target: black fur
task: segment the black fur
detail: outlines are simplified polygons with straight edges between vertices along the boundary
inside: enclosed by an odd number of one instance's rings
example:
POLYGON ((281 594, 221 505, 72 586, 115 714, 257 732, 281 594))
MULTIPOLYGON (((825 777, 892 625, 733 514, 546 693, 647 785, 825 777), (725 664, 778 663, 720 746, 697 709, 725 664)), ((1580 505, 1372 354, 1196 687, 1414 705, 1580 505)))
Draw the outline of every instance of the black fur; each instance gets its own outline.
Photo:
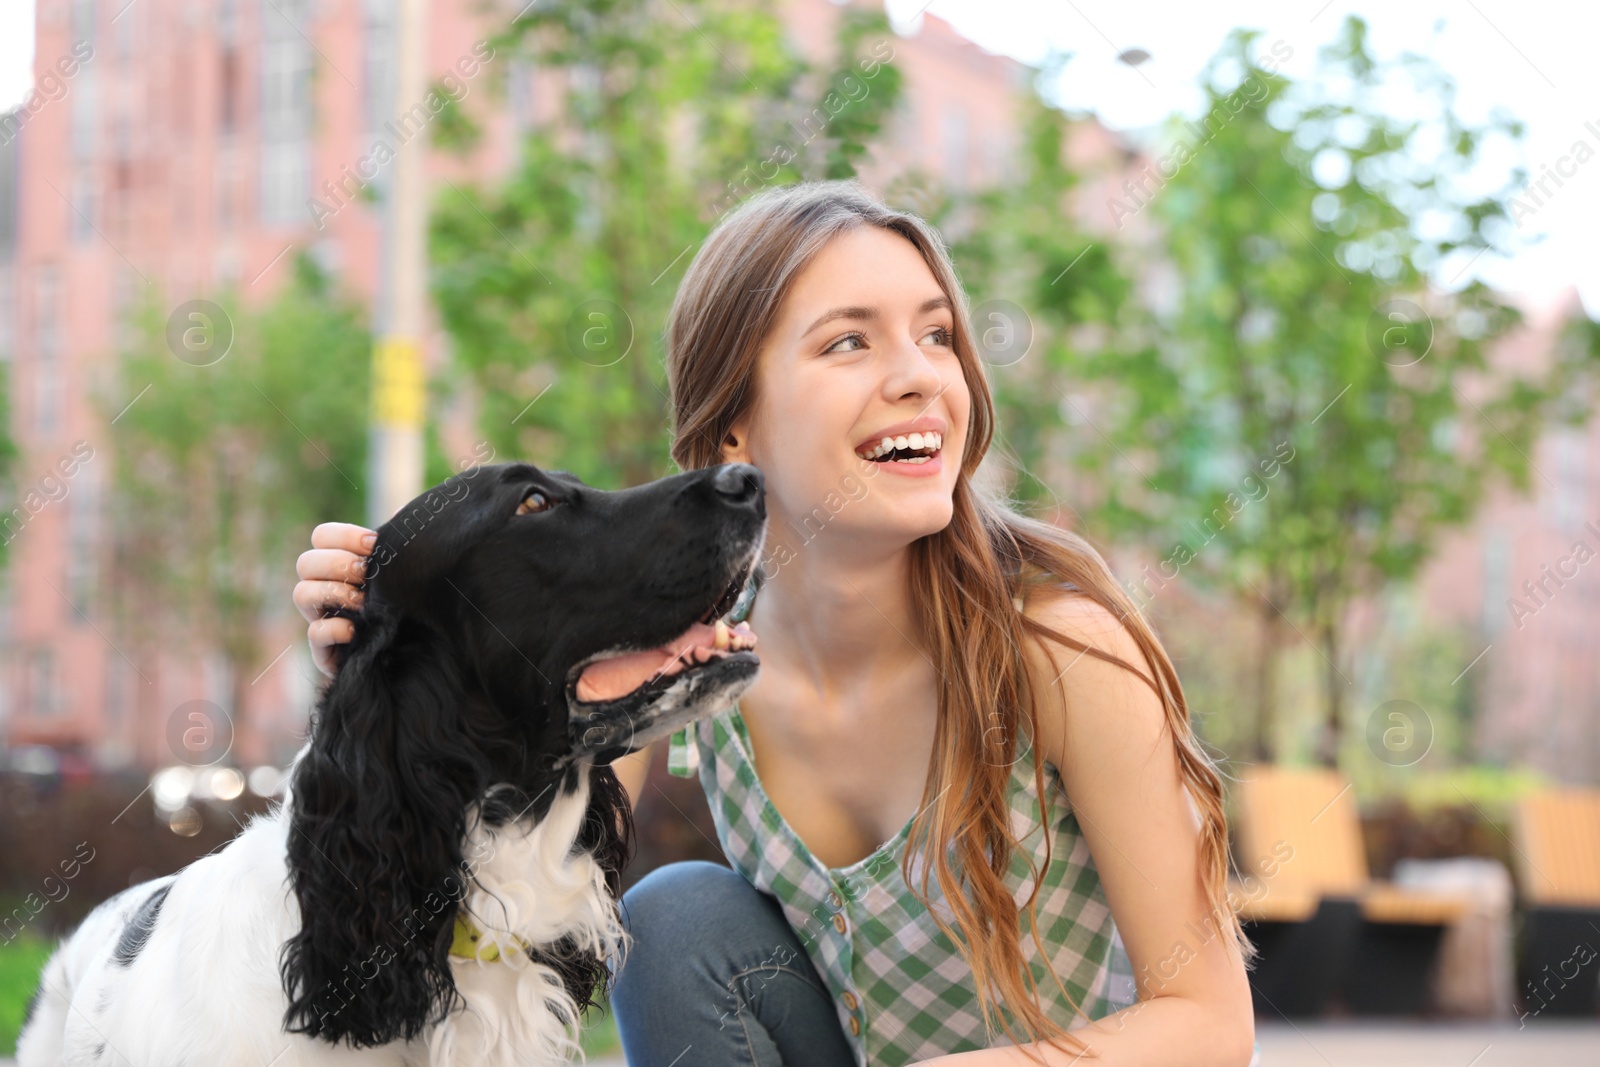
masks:
MULTIPOLYGON (((765 523, 759 477, 750 467, 754 497, 730 502, 729 467, 697 471, 620 492, 598 492, 572 477, 522 464, 503 464, 460 473, 414 502, 379 529, 360 612, 342 611, 356 631, 313 715, 311 744, 293 771, 288 863, 303 927, 285 946, 281 962, 287 1029, 361 1047, 414 1038, 460 1004, 447 959, 458 905, 467 892, 466 819, 475 804, 489 825, 542 816, 588 772, 591 802, 576 846, 597 856, 614 898, 633 847, 632 804, 607 762, 633 747, 619 744, 575 761, 567 689, 574 664, 620 643, 647 649, 670 639, 714 606, 765 523), (561 502, 546 513, 515 515, 517 504, 534 488, 561 502)), ((536 948, 558 970, 581 1009, 593 1005, 608 976, 605 961, 560 944, 536 948)), ((613 723, 634 709, 620 703, 605 710, 613 723)))
POLYGON ((153 931, 163 904, 171 887, 170 883, 163 886, 143 901, 127 921, 112 954, 112 960, 115 965, 126 967, 132 964, 144 946, 153 931))

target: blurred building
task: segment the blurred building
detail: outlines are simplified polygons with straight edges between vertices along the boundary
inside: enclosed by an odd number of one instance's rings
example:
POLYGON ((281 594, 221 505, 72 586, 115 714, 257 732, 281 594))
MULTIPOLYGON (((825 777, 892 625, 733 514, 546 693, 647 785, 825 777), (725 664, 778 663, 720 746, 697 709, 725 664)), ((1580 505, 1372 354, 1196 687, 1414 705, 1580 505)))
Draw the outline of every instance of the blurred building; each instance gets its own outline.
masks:
MULTIPOLYGON (((1473 524, 1442 539, 1440 552, 1426 568, 1414 598, 1417 618, 1460 624, 1476 643, 1466 654, 1482 656, 1467 666, 1456 684, 1471 687, 1473 747, 1486 759, 1506 765, 1528 764, 1568 783, 1600 784, 1600 505, 1600 418, 1584 428, 1550 428, 1528 454, 1533 470, 1526 496, 1504 486, 1492 494, 1473 524)), ((1521 327, 1502 338, 1492 357, 1497 369, 1537 368, 1570 322, 1585 315, 1577 290, 1569 288, 1553 300, 1517 300, 1526 318, 1521 327)))
MULTIPOLYGON (((390 0, 187 0, 181 3, 38 0, 35 72, 39 91, 24 108, 0 118, 0 353, 9 363, 19 489, 26 492, 86 444, 94 458, 76 464, 61 493, 15 533, 0 609, 0 739, 8 746, 45 745, 82 762, 105 767, 170 764, 168 722, 187 701, 208 700, 227 710, 230 679, 220 655, 173 641, 149 654, 112 628, 102 609, 107 572, 105 491, 111 471, 107 426, 88 401, 90 390, 105 380, 135 296, 154 285, 168 307, 234 284, 255 302, 285 282, 293 248, 306 247, 381 313, 384 217, 380 206, 332 194, 363 162, 392 111, 395 28, 390 0), (334 210, 316 218, 307 206, 314 198, 334 210)), ((864 177, 871 181, 915 163, 959 188, 997 180, 1015 134, 1017 96, 1030 85, 1030 68, 979 49, 934 16, 924 16, 913 34, 888 42, 904 79, 904 102, 889 142, 864 177)), ((275 645, 284 651, 250 686, 251 704, 233 758, 244 764, 285 761, 293 752, 316 682, 298 616, 286 617, 275 645)), ((507 105, 495 109, 473 159, 431 158, 432 175, 480 180, 512 165, 520 130, 551 117, 553 72, 512 65, 507 105)), ((427 48, 430 79, 452 71, 470 83, 475 46, 492 26, 477 0, 433 0, 427 48)), ((820 61, 831 56, 841 7, 827 0, 787 0, 776 8, 799 51, 820 61)), ((471 427, 458 420, 445 433, 456 454, 470 455, 471 427)), ((289 612, 294 560, 282 560, 282 607, 289 612)), ((427 358, 444 356, 436 333, 427 358)))
MULTIPOLYGON (((170 307, 232 284, 259 301, 285 281, 291 249, 306 247, 381 314, 384 229, 381 207, 329 195, 363 162, 392 110, 395 29, 389 0, 187 0, 181 3, 38 0, 35 69, 41 91, 29 105, 0 118, 0 357, 8 363, 19 489, 33 488, 83 441, 95 454, 10 543, 10 566, 0 593, 0 744, 44 745, 102 767, 170 763, 167 722, 186 702, 202 698, 226 708, 230 684, 220 657, 205 648, 166 647, 158 657, 138 653, 101 613, 106 575, 107 430, 88 402, 89 390, 105 379, 128 308, 146 286, 157 286, 170 307), (314 197, 335 211, 318 219, 307 208, 314 197)), ((1460 680, 1475 687, 1476 746, 1490 758, 1528 762, 1575 782, 1600 778, 1600 563, 1574 563, 1577 541, 1600 553, 1595 483, 1600 474, 1600 425, 1584 432, 1553 432, 1539 445, 1530 499, 1501 492, 1471 528, 1449 538, 1414 593, 1388 609, 1477 628, 1484 652, 1460 680)), ((1018 136, 1018 102, 1032 80, 1030 68, 984 51, 926 14, 912 33, 888 41, 906 83, 893 126, 862 174, 875 185, 915 165, 959 190, 998 181, 1018 136)), ((284 651, 251 687, 250 729, 237 743, 240 762, 284 761, 293 750, 317 681, 297 616, 285 618, 276 646, 284 651)), ((521 130, 552 117, 559 74, 506 61, 510 88, 471 160, 433 155, 433 178, 481 181, 513 164, 521 130)), ((1090 120, 1077 123, 1067 151, 1084 176, 1077 203, 1080 225, 1106 233, 1117 227, 1104 205, 1151 163, 1135 146, 1090 120)), ((477 0, 432 0, 429 76, 458 71, 490 27, 477 0)), ((830 55, 841 7, 830 0, 783 0, 774 6, 800 52, 820 60, 830 55)), ((1577 305, 1531 308, 1528 327, 1503 340, 1495 361, 1536 359, 1577 305)), ((1153 304, 1171 300, 1180 281, 1155 260, 1142 286, 1153 304)), ((443 428, 451 454, 468 456, 474 435, 465 408, 443 428)), ((1160 240, 1144 212, 1129 219, 1118 240, 1153 249, 1160 240)), ((282 607, 288 612, 294 560, 283 560, 282 607)), ((427 358, 444 359, 442 337, 434 333, 427 358)))

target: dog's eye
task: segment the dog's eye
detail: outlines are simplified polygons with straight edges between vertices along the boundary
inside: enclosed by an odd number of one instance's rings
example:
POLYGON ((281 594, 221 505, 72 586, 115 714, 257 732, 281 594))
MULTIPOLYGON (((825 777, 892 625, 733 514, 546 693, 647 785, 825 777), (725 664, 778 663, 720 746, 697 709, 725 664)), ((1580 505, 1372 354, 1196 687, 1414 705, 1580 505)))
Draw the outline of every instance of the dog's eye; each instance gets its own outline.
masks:
POLYGON ((553 502, 542 492, 536 490, 528 493, 524 498, 518 508, 516 514, 528 514, 545 511, 551 507, 553 502))

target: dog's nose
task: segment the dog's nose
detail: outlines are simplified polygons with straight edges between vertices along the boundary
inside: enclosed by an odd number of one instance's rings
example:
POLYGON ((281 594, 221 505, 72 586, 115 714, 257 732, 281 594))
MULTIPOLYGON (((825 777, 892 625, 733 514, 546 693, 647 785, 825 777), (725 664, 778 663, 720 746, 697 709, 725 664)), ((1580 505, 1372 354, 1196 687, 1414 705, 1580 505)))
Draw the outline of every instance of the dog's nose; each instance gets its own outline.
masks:
POLYGON ((762 491, 763 476, 757 467, 743 463, 723 464, 712 479, 712 488, 732 505, 751 505, 758 499, 762 491))

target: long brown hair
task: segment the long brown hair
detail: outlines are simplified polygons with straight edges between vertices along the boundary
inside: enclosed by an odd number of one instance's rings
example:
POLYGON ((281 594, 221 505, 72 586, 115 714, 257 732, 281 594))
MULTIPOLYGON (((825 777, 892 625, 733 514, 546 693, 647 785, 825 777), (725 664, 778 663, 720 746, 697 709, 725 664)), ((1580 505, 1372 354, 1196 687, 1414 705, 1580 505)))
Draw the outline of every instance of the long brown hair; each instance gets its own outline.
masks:
MULTIPOLYGON (((991 985, 999 990, 1007 1011, 1019 1013, 1029 1036, 1020 1040, 1001 1011, 1001 1023, 1013 1042, 1078 1040, 1044 1013, 1020 945, 1019 909, 1002 879, 1018 843, 1010 831, 1006 791, 1025 714, 1029 737, 1041 737, 1022 653, 1025 640, 1046 638, 1133 671, 1161 697, 1185 783, 1201 818, 1200 867, 1216 930, 1235 940, 1246 960, 1254 955, 1227 894, 1228 844, 1220 775, 1194 734, 1178 676, 1155 634, 1095 548, 1074 532, 1025 516, 972 479, 994 436, 994 401, 973 341, 969 307, 942 239, 921 217, 887 207, 852 180, 802 183, 763 191, 722 220, 694 259, 675 296, 666 331, 666 360, 674 418, 673 458, 683 471, 723 462, 720 442, 755 404, 759 353, 793 281, 824 245, 839 234, 866 224, 894 232, 914 244, 954 306, 954 343, 972 399, 970 425, 954 493, 954 518, 945 528, 911 543, 910 591, 915 616, 928 621, 933 645, 925 650, 947 678, 939 692, 933 763, 909 841, 939 843, 930 853, 960 934, 930 909, 941 930, 960 948, 974 976, 987 1030, 995 1035, 991 985), (1138 642, 1151 673, 1025 617, 1015 606, 1031 584, 1060 582, 1116 614, 1138 642), (962 874, 959 879, 946 859, 952 842, 962 874)), ((1051 968, 1037 928, 1038 871, 1034 868, 1027 926, 1063 996, 1083 1013, 1051 968)), ((1042 811, 1047 793, 1038 745, 1032 762, 1042 811)), ((917 899, 929 906, 926 865, 917 899)), ((913 848, 901 860, 909 887, 913 848)))

